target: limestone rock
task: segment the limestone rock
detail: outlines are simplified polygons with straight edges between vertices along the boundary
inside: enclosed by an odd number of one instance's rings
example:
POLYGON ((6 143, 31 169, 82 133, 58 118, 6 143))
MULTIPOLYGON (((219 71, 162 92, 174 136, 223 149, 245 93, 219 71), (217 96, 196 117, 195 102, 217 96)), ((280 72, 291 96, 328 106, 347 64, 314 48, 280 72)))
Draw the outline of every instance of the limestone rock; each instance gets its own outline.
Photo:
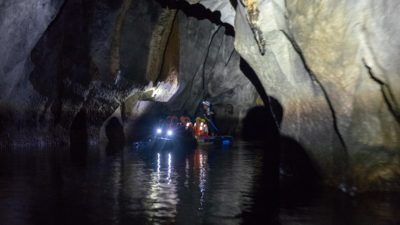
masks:
POLYGON ((397 181, 400 173, 400 130, 398 100, 400 96, 399 87, 392 82, 399 81, 399 68, 396 62, 400 59, 399 49, 399 39, 395 37, 400 33, 400 27, 395 25, 396 16, 400 11, 400 4, 396 1, 389 1, 382 4, 370 1, 359 3, 344 1, 332 1, 314 2, 306 6, 299 1, 291 1, 287 6, 289 20, 290 32, 301 50, 310 71, 320 82, 329 97, 335 114, 338 131, 342 136, 347 149, 350 166, 350 178, 356 187, 362 190, 399 188, 397 181))
MULTIPOLYGON (((43 100, 41 96, 36 93, 27 78, 33 67, 30 57, 30 53, 39 40, 43 33, 56 16, 64 2, 63 0, 40 0, 36 1, 18 0, 5 0, 0 2, 0 78, 0 131, 1 143, 11 143, 15 138, 7 128, 14 127, 18 129, 22 124, 15 121, 25 122, 30 120, 29 125, 34 125, 35 116, 31 112, 39 111, 41 106, 35 103, 43 100), (28 114, 23 113, 28 110, 28 114)), ((32 135, 24 130, 19 130, 17 133, 22 144, 28 142, 32 139, 32 135)), ((39 146, 43 141, 38 139, 39 146)))
MULTIPOLYGON (((129 127, 131 121, 140 120, 143 115, 150 111, 159 112, 181 112, 184 108, 194 112, 198 103, 206 92, 219 104, 216 109, 221 117, 225 117, 225 106, 240 106, 229 110, 229 118, 234 121, 231 127, 235 131, 240 117, 254 102, 256 94, 249 81, 239 72, 239 57, 233 48, 233 38, 224 34, 228 32, 207 20, 192 17, 189 19, 181 13, 182 22, 178 22, 175 9, 170 9, 158 1, 141 0, 137 1, 79 0, 40 0, 35 2, 22 0, 12 1, 5 0, 0 3, 0 30, 2 34, 0 38, 0 71, 2 78, 0 82, 0 146, 31 146, 51 144, 68 144, 69 136, 76 130, 91 143, 96 143, 101 138, 100 129, 105 128, 111 118, 118 118, 122 126, 129 127), (207 80, 205 89, 200 74, 204 68, 207 80), (150 81, 154 83, 153 90, 147 89, 150 81), (239 95, 241 89, 246 90, 246 94, 239 95), (182 31, 185 27, 185 22, 190 29, 182 31), (228 81, 221 85, 222 78, 228 81), (227 99, 227 105, 221 104, 227 99), (193 43, 192 38, 199 40, 193 43), (180 48, 182 42, 184 49, 180 48)), ((234 11, 228 0, 220 3, 217 9, 234 11)), ((233 24, 233 17, 231 13, 229 18, 221 18, 233 24)), ((206 15, 210 15, 209 11, 200 6, 206 15)))
POLYGON ((179 13, 180 33, 180 38, 181 42, 180 46, 180 82, 182 87, 175 99, 172 99, 171 106, 172 109, 186 109, 190 114, 194 115, 199 104, 205 97, 211 101, 216 112, 217 122, 221 129, 221 133, 236 133, 240 127, 240 121, 245 115, 248 110, 255 105, 257 94, 255 89, 248 78, 246 78, 240 68, 240 57, 235 50, 233 44, 234 38, 226 34, 228 29, 223 26, 218 26, 207 20, 201 20, 179 13))
POLYGON ((369 1, 360 2, 352 1, 334 1, 330 0, 305 2, 301 1, 265 0, 242 0, 237 4, 235 22, 235 48, 256 72, 267 93, 279 101, 284 111, 281 132, 299 142, 307 151, 329 184, 340 186, 350 186, 361 191, 372 190, 399 190, 400 158, 399 85, 399 37, 400 28, 397 24, 397 16, 400 12, 400 3, 394 0, 380 3, 369 1))
POLYGON ((29 85, 20 80, 31 70, 32 66, 29 58, 29 54, 49 24, 55 17, 64 1, 62 0, 40 0, 36 1, 18 0, 5 0, 0 3, 0 31, 2 34, 0 37, 0 73, 1 77, 0 86, 0 104, 4 104, 5 100, 16 96, 11 94, 18 89, 29 85), (39 11, 42 13, 37 13, 39 11))
POLYGON ((86 118, 88 132, 95 138, 98 134, 98 130, 102 124, 131 92, 135 92, 146 85, 146 61, 152 32, 162 9, 161 5, 154 1, 91 1, 70 0, 65 2, 44 0, 32 2, 33 1, 4 1, 0 4, 1 20, 0 29, 3 34, 0 38, 1 50, 0 70, 2 77, 0 84, 0 124, 2 125, 0 145, 12 143, 16 145, 34 145, 39 142, 54 143, 67 142, 72 121, 79 112, 83 115, 91 115, 86 118))
POLYGON ((260 31, 266 43, 265 48, 265 55, 261 54, 257 40, 253 35, 252 28, 248 21, 247 10, 243 7, 239 5, 235 25, 235 47, 257 74, 267 93, 278 100, 283 108, 283 119, 280 127, 282 135, 286 135, 298 141, 307 150, 311 158, 315 160, 316 166, 324 177, 328 177, 329 182, 336 183, 340 182, 345 178, 342 176, 345 159, 344 150, 334 130, 333 123, 329 106, 320 87, 316 81, 311 77, 303 63, 301 56, 296 52, 292 43, 281 30, 286 30, 285 23, 277 22, 284 20, 284 15, 276 13, 278 5, 272 4, 265 4, 258 10, 269 12, 268 15, 260 14, 258 19, 262 21, 269 21, 268 26, 262 26, 263 23, 257 22, 260 31), (316 148, 317 143, 330 143, 322 149, 316 148), (340 163, 334 163, 337 159, 340 163), (334 174, 338 176, 330 176, 334 174))
POLYGON ((212 11, 217 11, 221 13, 221 18, 219 19, 223 22, 228 24, 232 26, 234 25, 235 11, 234 7, 231 2, 230 0, 186 0, 191 4, 199 4, 203 5, 208 9, 212 11))

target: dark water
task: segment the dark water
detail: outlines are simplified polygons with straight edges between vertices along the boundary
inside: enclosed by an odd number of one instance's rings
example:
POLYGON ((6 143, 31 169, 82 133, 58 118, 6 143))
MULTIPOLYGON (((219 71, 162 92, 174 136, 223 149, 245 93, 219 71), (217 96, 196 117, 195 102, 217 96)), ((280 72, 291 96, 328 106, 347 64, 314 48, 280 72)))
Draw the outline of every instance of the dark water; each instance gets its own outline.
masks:
POLYGON ((128 148, 110 154, 107 150, 92 149, 82 155, 72 155, 69 150, 55 149, 35 149, 6 151, 0 152, 0 225, 19 224, 207 224, 396 224, 400 224, 400 197, 395 194, 366 195, 352 198, 335 191, 313 189, 300 191, 295 186, 277 191, 276 180, 265 165, 271 162, 265 153, 266 147, 239 142, 230 149, 199 148, 188 153, 178 153, 173 151, 151 152, 128 148))

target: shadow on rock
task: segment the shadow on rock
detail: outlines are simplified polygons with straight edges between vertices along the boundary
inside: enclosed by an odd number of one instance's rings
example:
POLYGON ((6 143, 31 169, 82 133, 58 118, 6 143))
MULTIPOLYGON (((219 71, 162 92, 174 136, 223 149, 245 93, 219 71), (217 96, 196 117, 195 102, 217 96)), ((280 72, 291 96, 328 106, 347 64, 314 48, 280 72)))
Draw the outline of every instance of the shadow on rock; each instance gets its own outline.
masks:
POLYGON ((250 109, 245 117, 242 122, 243 123, 242 132, 242 137, 246 140, 259 140, 271 142, 271 141, 276 143, 279 138, 279 129, 282 119, 283 113, 283 109, 279 101, 272 97, 267 94, 262 84, 257 75, 251 67, 242 59, 240 61, 240 69, 251 82, 253 84, 257 91, 265 106, 257 106, 250 109))
POLYGON ((290 192, 296 193, 300 193, 305 190, 310 192, 318 186, 319 176, 306 152, 298 142, 291 138, 280 134, 280 129, 283 113, 283 108, 277 100, 267 95, 260 81, 257 76, 248 64, 242 59, 239 67, 251 81, 256 88, 265 106, 257 106, 249 110, 242 122, 242 136, 246 141, 258 142, 262 144, 264 151, 263 155, 264 161, 262 165, 263 169, 256 183, 255 192, 257 197, 250 213, 243 215, 244 219, 243 224, 260 224, 260 218, 263 218, 263 224, 280 224, 279 219, 279 209, 282 199, 287 199, 285 195, 290 192))
POLYGON ((245 140, 252 141, 260 141, 277 142, 279 138, 279 131, 273 117, 271 115, 269 109, 263 106, 257 106, 250 109, 245 117, 242 122, 242 136, 245 140))

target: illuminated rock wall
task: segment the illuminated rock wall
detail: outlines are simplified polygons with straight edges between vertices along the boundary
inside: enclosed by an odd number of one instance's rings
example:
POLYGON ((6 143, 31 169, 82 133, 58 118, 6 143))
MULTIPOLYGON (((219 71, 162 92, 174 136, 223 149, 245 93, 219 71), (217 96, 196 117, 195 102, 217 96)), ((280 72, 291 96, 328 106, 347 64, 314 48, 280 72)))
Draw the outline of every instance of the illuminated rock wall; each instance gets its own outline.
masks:
POLYGON ((233 34, 229 27, 223 26, 223 24, 213 24, 207 19, 199 19, 180 13, 179 15, 180 37, 181 41, 180 48, 180 81, 182 86, 180 92, 175 99, 171 100, 171 108, 176 109, 186 110, 192 115, 194 115, 199 104, 205 98, 211 102, 216 113, 217 124, 220 129, 221 134, 231 134, 238 133, 240 129, 240 122, 250 108, 255 106, 255 101, 257 96, 257 92, 250 81, 244 74, 240 67, 240 57, 234 48, 234 39, 233 34))
MULTIPOLYGON (((281 127, 281 133, 295 139, 305 148, 321 172, 327 183, 341 188, 346 191, 385 190, 399 190, 400 170, 400 103, 399 46, 400 26, 397 25, 397 16, 400 12, 400 3, 394 0, 380 3, 369 1, 306 1, 260 0, 244 0, 235 2, 236 12, 221 10, 222 17, 235 16, 235 48, 256 72, 267 93, 275 98, 281 103, 284 112, 281 127)), ((220 1, 195 1, 205 5, 214 5, 213 10, 219 10, 220 1)))
MULTIPOLYGON (((249 109, 255 106, 258 94, 249 79, 245 76, 240 67, 240 57, 234 48, 234 38, 231 28, 222 23, 218 20, 218 15, 212 13, 200 5, 192 6, 185 4, 179 6, 180 10, 176 15, 173 25, 169 23, 170 19, 160 17, 159 26, 170 27, 171 32, 160 32, 156 29, 151 43, 156 50, 152 49, 151 58, 148 65, 148 74, 159 75, 158 79, 152 79, 153 81, 162 80, 173 75, 167 71, 176 71, 178 82, 178 87, 176 91, 171 88, 161 88, 154 90, 153 95, 169 96, 171 93, 175 95, 166 103, 161 106, 156 102, 167 102, 155 97, 146 101, 137 101, 138 95, 130 96, 125 104, 128 120, 125 127, 129 137, 136 137, 138 131, 137 127, 141 127, 141 130, 146 129, 158 118, 165 118, 169 115, 175 115, 179 116, 185 112, 194 117, 199 104, 206 98, 211 102, 216 113, 217 125, 221 134, 239 134, 241 127, 241 121, 249 109), (151 118, 141 120, 140 115, 151 118), (162 35, 168 37, 160 37, 162 35)), ((118 112, 113 116, 118 116, 118 112)))

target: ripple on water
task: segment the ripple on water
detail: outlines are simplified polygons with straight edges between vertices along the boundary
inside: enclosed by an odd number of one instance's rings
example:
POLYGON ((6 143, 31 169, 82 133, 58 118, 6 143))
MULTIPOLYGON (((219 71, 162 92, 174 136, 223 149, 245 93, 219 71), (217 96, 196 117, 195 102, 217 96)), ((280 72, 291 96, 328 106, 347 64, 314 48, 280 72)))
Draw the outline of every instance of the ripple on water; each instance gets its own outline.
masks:
MULTIPOLYGON (((279 193, 266 193, 264 184, 270 182, 263 171, 265 160, 264 147, 238 142, 230 149, 218 149, 210 147, 201 147, 183 154, 178 154, 174 151, 150 152, 127 148, 122 152, 111 155, 104 154, 98 149, 88 151, 85 159, 75 164, 68 151, 58 151, 54 150, 42 151, 0 152, 0 224, 78 224, 156 224, 245 224, 250 221, 260 225, 268 221, 269 209, 262 207, 269 206, 267 198, 279 193)), ((400 199, 398 195, 390 194, 384 196, 366 196, 354 198, 348 198, 334 191, 322 191, 313 193, 281 193, 280 220, 282 224, 398 224, 399 219, 400 199)))

